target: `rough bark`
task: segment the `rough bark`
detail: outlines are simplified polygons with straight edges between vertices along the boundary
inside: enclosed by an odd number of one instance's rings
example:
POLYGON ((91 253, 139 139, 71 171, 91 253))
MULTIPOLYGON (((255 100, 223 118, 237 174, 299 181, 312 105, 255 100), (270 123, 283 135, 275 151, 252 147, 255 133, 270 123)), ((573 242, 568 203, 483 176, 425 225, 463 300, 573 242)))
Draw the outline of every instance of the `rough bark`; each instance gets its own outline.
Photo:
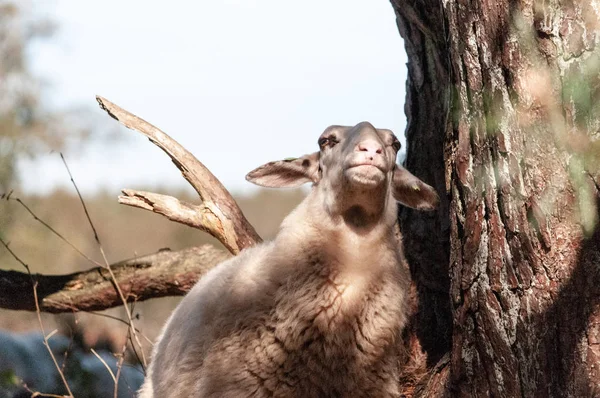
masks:
POLYGON ((421 299, 419 314, 422 346, 434 362, 448 352, 448 381, 439 383, 422 396, 517 397, 600 396, 599 302, 600 298, 600 233, 596 227, 597 216, 597 139, 598 53, 599 3, 593 0, 532 2, 528 1, 447 0, 443 2, 422 0, 406 3, 393 0, 400 32, 405 41, 409 59, 406 112, 409 119, 407 168, 439 187, 445 182, 446 201, 442 206, 450 217, 426 218, 406 211, 402 215, 406 250, 421 299))
MULTIPOLYGON (((53 275, 29 274, 21 272, 0 270, 0 308, 15 310, 36 311, 33 291, 34 281, 38 282, 37 293, 40 311, 54 313, 102 310, 118 306, 123 304, 114 287, 114 283, 105 267, 97 267, 86 271, 62 275, 53 275)), ((142 301, 152 298, 168 296, 181 296, 188 292, 199 279, 214 266, 230 257, 229 253, 215 248, 211 245, 204 245, 197 248, 192 248, 176 252, 166 250, 153 254, 119 262, 111 265, 115 277, 128 302, 142 301)))
POLYGON ((420 212, 405 208, 401 209, 400 218, 406 255, 417 291, 419 309, 415 316, 416 332, 422 347, 428 354, 428 366, 434 366, 450 348, 452 323, 448 294, 450 283, 448 269, 449 247, 449 204, 446 194, 445 173, 443 152, 445 139, 444 127, 448 121, 449 90, 447 66, 447 53, 432 50, 443 46, 446 40, 442 23, 442 5, 422 9, 418 1, 412 5, 401 2, 392 2, 396 11, 398 27, 405 43, 408 59, 405 112, 407 117, 407 155, 405 166, 416 175, 436 188, 441 199, 438 211, 433 213, 420 212))

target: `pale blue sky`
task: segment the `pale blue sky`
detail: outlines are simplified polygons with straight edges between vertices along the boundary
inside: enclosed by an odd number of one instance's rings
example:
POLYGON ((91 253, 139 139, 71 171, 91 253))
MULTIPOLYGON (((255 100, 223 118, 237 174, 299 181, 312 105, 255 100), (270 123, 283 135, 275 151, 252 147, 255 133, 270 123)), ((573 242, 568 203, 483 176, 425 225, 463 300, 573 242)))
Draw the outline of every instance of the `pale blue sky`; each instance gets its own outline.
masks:
MULTIPOLYGON (((392 128, 400 137, 405 129, 404 103, 406 71, 404 46, 397 30, 393 9, 387 0, 306 0, 301 2, 285 0, 140 1, 110 0, 97 1, 59 0, 53 1, 35 0, 34 5, 56 21, 60 29, 54 40, 35 47, 32 57, 35 71, 51 83, 49 99, 55 105, 86 104, 99 112, 93 96, 99 94, 158 126, 193 152, 227 187, 236 192, 246 192, 252 186, 243 179, 247 172, 267 161, 312 152, 317 149, 316 138, 330 124, 355 124, 366 119, 378 127, 392 128)), ((122 130, 129 138, 115 145, 91 145, 84 153, 68 155, 70 166, 82 190, 88 193, 103 187, 116 193, 121 189, 160 186, 178 187, 186 184, 178 171, 161 151, 132 131, 122 130)), ((23 161, 21 167, 25 191, 45 192, 58 185, 69 186, 69 180, 57 155, 51 155, 38 162, 23 161)))

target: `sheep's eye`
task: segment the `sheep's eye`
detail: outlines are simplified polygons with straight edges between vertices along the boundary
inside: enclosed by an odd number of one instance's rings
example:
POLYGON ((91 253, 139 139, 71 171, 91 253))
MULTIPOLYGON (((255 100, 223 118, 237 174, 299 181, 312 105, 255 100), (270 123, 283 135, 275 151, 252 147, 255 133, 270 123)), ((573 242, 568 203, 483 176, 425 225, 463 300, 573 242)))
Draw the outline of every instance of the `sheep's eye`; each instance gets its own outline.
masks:
POLYGON ((397 153, 399 151, 401 147, 401 144, 398 139, 394 139, 392 146, 397 153))
POLYGON ((336 145, 339 141, 333 136, 328 136, 330 137, 326 137, 319 139, 318 143, 320 148, 323 149, 326 147, 330 147, 331 148, 336 145))

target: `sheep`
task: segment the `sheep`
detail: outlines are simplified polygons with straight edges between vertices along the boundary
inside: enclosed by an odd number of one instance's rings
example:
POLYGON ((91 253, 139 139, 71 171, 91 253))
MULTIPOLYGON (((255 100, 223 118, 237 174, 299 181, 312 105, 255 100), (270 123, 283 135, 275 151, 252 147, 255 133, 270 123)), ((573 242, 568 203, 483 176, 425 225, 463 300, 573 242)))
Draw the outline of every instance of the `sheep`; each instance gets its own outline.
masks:
POLYGON ((374 128, 368 121, 354 126, 330 126, 318 139, 319 151, 302 157, 267 163, 246 175, 246 180, 265 187, 294 187, 313 182, 311 193, 284 219, 275 240, 257 245, 222 263, 205 275, 184 298, 167 321, 154 348, 148 374, 138 397, 391 397, 400 395, 398 377, 404 358, 399 336, 407 319, 407 300, 409 276, 400 244, 394 232, 397 215, 396 200, 410 207, 422 210, 434 210, 440 200, 435 190, 395 162, 401 144, 390 130, 374 128))

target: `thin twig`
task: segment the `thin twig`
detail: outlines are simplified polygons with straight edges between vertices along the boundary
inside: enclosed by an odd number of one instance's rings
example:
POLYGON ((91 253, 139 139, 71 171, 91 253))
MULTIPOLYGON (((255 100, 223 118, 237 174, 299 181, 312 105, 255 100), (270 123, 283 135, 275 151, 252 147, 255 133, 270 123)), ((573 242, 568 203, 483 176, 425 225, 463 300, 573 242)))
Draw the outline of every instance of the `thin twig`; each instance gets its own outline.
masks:
MULTIPOLYGON (((42 333, 43 339, 43 343, 48 351, 55 366, 70 397, 74 397, 71 391, 64 375, 48 343, 48 339, 56 333, 56 330, 52 332, 48 335, 46 335, 41 317, 41 312, 39 307, 37 291, 37 287, 38 283, 34 279, 29 266, 12 251, 9 246, 7 242, 4 242, 0 237, 0 241, 14 258, 25 268, 31 280, 33 289, 35 306, 40 329, 42 333)), ((43 394, 37 393, 39 397, 43 394)), ((50 396, 45 394, 42 396, 50 396)))
POLYGON ((65 395, 51 394, 47 393, 35 392, 26 387, 26 388, 28 392, 32 393, 31 398, 38 397, 61 398, 65 398, 66 397, 65 395))
POLYGON ((99 246, 100 251, 106 264, 109 265, 108 261, 106 257, 102 246, 97 232, 95 227, 92 221, 86 205, 76 183, 75 183, 74 179, 62 152, 61 151, 60 155, 64 165, 69 175, 71 181, 74 187, 82 205, 86 216, 94 234, 94 238, 99 246))
POLYGON ((70 327, 72 326, 68 325, 69 330, 70 334, 69 344, 66 350, 64 351, 62 361, 61 370, 64 371, 66 367, 68 358, 74 347, 75 330, 70 327))
MULTIPOLYGON (((130 311, 127 305, 127 301, 120 286, 119 285, 116 277, 108 261, 106 256, 98 234, 89 214, 87 207, 69 168, 67 163, 62 153, 60 153, 61 158, 69 175, 71 181, 77 193, 84 210, 86 216, 88 220, 89 224, 93 231, 95 239, 98 245, 100 251, 105 262, 105 268, 109 273, 112 281, 122 302, 129 321, 133 336, 137 344, 140 349, 144 367, 146 367, 147 363, 143 348, 136 331, 135 330, 133 319, 130 311)), ((135 344, 131 348, 136 351, 135 344)))
MULTIPOLYGON (((133 333, 129 333, 129 340, 131 345, 133 349, 133 353, 135 356, 138 363, 141 364, 145 375, 146 369, 146 367, 145 358, 141 358, 144 360, 142 361, 137 351, 136 349, 135 351, 135 346, 133 341, 131 337, 133 333)), ((129 308, 129 313, 133 314, 134 312, 134 307, 136 303, 136 301, 135 301, 131 303, 131 308, 129 308)), ((142 336, 147 340, 149 340, 146 336, 142 336)), ((152 346, 154 345, 153 343, 152 346)))
POLYGON ((90 350, 101 362, 106 368, 109 373, 115 384, 116 386, 116 380, 115 376, 113 372, 103 358, 92 348, 90 348, 90 350))
MULTIPOLYGON (((132 327, 131 326, 128 321, 125 320, 113 315, 105 314, 93 311, 86 311, 86 313, 98 316, 103 317, 120 322, 128 326, 128 327, 132 327)), ((144 340, 151 345, 155 344, 143 333, 138 329, 136 327, 136 331, 144 338, 144 340)))
POLYGON ((8 193, 4 193, 0 194, 0 200, 7 198, 6 199, 6 200, 10 200, 10 196, 12 195, 14 191, 12 190, 11 189, 8 193))
POLYGON ((57 370, 68 393, 70 397, 74 397, 71 391, 67 381, 50 347, 48 342, 48 338, 46 335, 41 317, 41 312, 39 308, 37 292, 37 280, 33 286, 34 299, 36 304, 36 312, 40 328, 42 332, 43 338, 43 343, 46 347, 57 370))
POLYGON ((29 275, 32 279, 32 283, 33 281, 33 277, 30 270, 29 266, 23 261, 11 250, 9 246, 9 242, 6 242, 0 238, 0 243, 2 243, 7 250, 12 256, 14 258, 24 267, 29 275))
POLYGON ((124 352, 121 354, 117 363, 117 373, 115 379, 115 384, 114 389, 113 398, 118 398, 118 384, 120 377, 124 359, 124 352))
POLYGON ((129 328, 127 331, 127 336, 123 345, 120 356, 119 355, 119 360, 117 363, 117 373, 116 377, 114 393, 113 398, 118 398, 118 382, 120 378, 122 366, 123 366, 124 356, 125 353, 127 348, 127 341, 131 339, 131 333, 129 328))
POLYGON ((36 215, 20 198, 7 198, 7 200, 13 200, 17 202, 22 206, 32 215, 35 220, 39 222, 43 225, 59 238, 67 244, 79 254, 88 261, 98 266, 102 265, 96 261, 92 259, 84 253, 66 238, 47 223, 36 215))

